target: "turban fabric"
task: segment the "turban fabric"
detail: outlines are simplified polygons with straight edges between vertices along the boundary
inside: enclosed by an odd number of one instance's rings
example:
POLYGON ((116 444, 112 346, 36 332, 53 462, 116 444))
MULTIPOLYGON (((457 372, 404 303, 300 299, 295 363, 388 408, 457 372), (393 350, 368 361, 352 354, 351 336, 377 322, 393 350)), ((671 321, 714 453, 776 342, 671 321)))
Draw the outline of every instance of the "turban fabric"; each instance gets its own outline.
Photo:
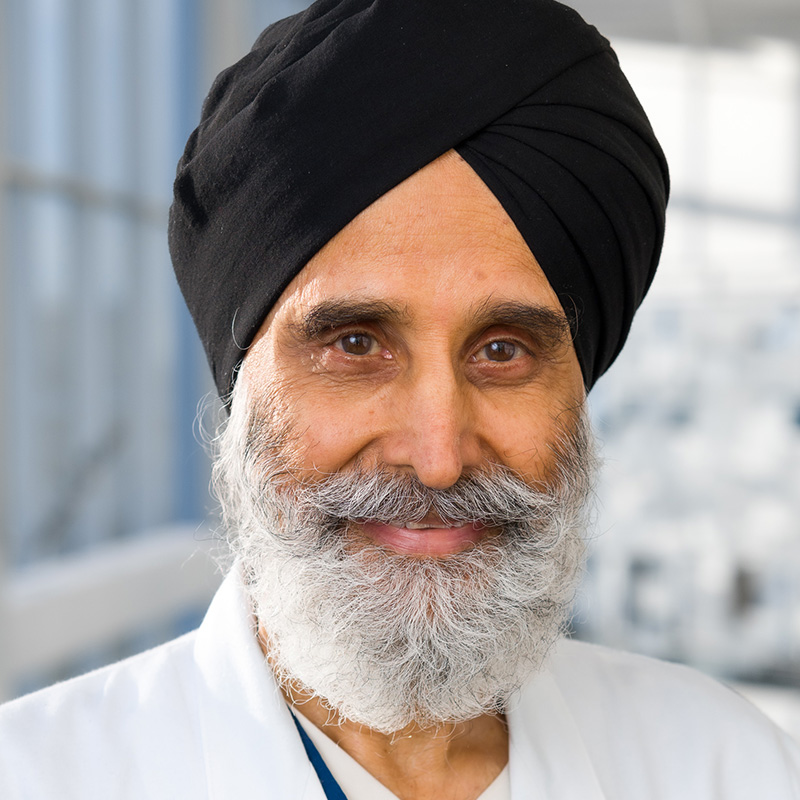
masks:
POLYGON ((551 0, 319 0, 305 11, 266 28, 248 55, 218 76, 205 102, 199 127, 193 132, 179 164, 170 219, 170 247, 177 278, 203 342, 221 397, 231 392, 238 365, 275 301, 313 255, 366 206, 450 148, 460 153, 500 201, 532 250, 567 314, 587 389, 607 369, 622 347, 635 312, 652 280, 661 249, 668 184, 667 165, 643 110, 622 73, 609 43, 574 11, 551 0))

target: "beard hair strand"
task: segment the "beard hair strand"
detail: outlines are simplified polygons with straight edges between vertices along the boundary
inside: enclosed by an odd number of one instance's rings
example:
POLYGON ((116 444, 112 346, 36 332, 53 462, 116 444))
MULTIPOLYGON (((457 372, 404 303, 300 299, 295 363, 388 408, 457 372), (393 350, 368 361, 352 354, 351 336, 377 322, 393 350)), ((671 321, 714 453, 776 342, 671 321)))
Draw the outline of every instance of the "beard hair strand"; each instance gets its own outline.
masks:
POLYGON ((316 697, 340 717, 389 734, 412 724, 429 729, 504 710, 520 687, 538 670, 567 624, 584 557, 583 539, 597 466, 591 429, 584 408, 566 413, 564 427, 553 449, 556 465, 550 486, 533 488, 509 469, 497 464, 467 475, 447 490, 430 490, 414 477, 381 469, 354 468, 307 482, 292 477, 292 433, 277 425, 265 403, 249 405, 244 381, 240 377, 233 394, 230 419, 218 438, 212 478, 232 553, 241 568, 258 623, 267 634, 270 662, 279 682, 316 697), (371 544, 358 543, 354 525, 369 518, 387 522, 419 520, 432 511, 450 522, 478 520, 501 530, 460 553, 437 559, 397 554, 371 544))

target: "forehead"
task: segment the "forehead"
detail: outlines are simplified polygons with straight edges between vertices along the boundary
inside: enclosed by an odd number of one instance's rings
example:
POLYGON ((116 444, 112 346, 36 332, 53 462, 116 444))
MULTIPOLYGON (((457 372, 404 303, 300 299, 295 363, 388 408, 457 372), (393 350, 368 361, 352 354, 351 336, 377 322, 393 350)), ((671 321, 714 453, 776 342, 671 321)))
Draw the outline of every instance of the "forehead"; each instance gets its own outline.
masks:
POLYGON ((288 286, 262 327, 259 338, 274 324, 290 323, 325 301, 384 301, 402 309, 410 320, 424 320, 429 326, 452 327, 460 315, 467 324, 471 310, 490 303, 519 302, 547 308, 563 317, 560 303, 527 244, 497 199, 460 156, 451 151, 419 171, 369 206, 326 244, 288 286))

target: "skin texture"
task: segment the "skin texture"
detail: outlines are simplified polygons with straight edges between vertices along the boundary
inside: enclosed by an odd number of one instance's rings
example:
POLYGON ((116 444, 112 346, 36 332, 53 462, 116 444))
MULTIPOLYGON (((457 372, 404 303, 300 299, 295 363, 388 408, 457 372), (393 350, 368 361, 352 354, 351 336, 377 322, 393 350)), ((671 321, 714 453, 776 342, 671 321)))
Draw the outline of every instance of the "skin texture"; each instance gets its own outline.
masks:
MULTIPOLYGON (((584 385, 561 306, 532 253, 498 201, 458 154, 450 151, 374 202, 329 242, 290 284, 268 317, 244 361, 241 378, 247 381, 250 400, 268 400, 278 422, 291 427, 295 442, 293 473, 304 481, 359 464, 410 472, 431 488, 448 488, 467 470, 493 462, 510 467, 533 486, 550 481, 554 464, 553 445, 567 415, 583 403, 584 385)), ((317 700, 296 693, 303 712, 400 798, 476 798, 499 773, 509 758, 505 720, 491 715, 433 731, 410 728, 390 737, 335 718, 317 700)), ((398 520, 389 525, 369 521, 358 527, 355 537, 422 558, 443 557, 468 547, 493 530, 476 525, 449 526, 448 521, 428 516, 421 530, 398 520)))

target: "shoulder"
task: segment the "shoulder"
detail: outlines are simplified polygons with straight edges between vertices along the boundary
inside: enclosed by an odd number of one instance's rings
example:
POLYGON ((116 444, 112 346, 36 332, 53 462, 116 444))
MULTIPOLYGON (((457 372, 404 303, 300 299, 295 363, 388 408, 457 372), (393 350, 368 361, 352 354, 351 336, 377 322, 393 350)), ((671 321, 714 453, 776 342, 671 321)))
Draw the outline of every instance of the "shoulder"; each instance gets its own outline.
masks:
POLYGON ((84 719, 94 721, 102 717, 102 713, 112 713, 116 716, 134 710, 139 713, 156 700, 155 694, 163 693, 165 684, 171 677, 180 683, 180 673, 185 672, 191 661, 191 651, 194 635, 188 634, 165 644, 108 666, 46 688, 0 706, 0 734, 5 734, 12 722, 17 733, 31 730, 42 721, 57 717, 59 721, 70 720, 76 726, 84 719))
POLYGON ((0 794, 3 798, 78 797, 91 787, 90 797, 120 797, 119 787, 126 780, 130 797, 150 796, 144 785, 148 778, 142 764, 169 766, 197 749, 192 739, 192 718, 196 712, 193 701, 193 633, 166 644, 112 665, 15 700, 0 707, 0 794))
POLYGON ((563 640, 556 647, 549 662, 550 670, 558 683, 575 691, 580 685, 587 691, 611 692, 617 701, 626 698, 668 703, 701 700, 705 703, 739 704, 744 701, 729 688, 695 669, 683 665, 633 653, 573 640, 563 640))
POLYGON ((550 662, 550 670, 600 772, 612 764, 622 764, 649 798, 678 797, 690 787, 695 794, 687 793, 683 797, 735 798, 753 796, 800 799, 800 749, 753 705, 730 688, 689 667, 585 643, 564 640, 556 649, 550 662))
POLYGON ((618 716, 650 714, 656 711, 664 712, 659 721, 662 725, 672 719, 684 725, 687 718, 699 721, 711 715, 720 722, 732 714, 740 722, 748 721, 757 727, 772 728, 772 724, 748 701, 729 687, 691 667, 597 645, 564 639, 558 646, 549 661, 551 671, 569 703, 572 697, 575 712, 584 714, 589 708, 612 704, 618 716), (593 700, 587 705, 580 700, 593 700))

